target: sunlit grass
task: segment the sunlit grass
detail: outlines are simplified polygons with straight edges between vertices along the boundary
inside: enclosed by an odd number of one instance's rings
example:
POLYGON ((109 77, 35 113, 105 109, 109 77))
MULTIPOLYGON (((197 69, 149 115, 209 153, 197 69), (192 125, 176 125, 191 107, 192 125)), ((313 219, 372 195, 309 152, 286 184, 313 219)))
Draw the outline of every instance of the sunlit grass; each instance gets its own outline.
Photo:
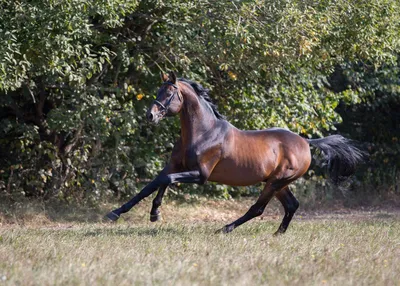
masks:
POLYGON ((214 234, 215 230, 221 227, 221 223, 179 223, 135 224, 124 222, 115 225, 96 223, 76 224, 69 228, 54 226, 43 228, 8 227, 0 229, 0 285, 99 285, 103 284, 134 285, 261 285, 399 285, 400 277, 400 218, 396 215, 388 215, 383 217, 377 216, 366 219, 334 219, 296 220, 285 235, 277 237, 272 236, 280 221, 256 221, 244 225, 228 235, 214 234))

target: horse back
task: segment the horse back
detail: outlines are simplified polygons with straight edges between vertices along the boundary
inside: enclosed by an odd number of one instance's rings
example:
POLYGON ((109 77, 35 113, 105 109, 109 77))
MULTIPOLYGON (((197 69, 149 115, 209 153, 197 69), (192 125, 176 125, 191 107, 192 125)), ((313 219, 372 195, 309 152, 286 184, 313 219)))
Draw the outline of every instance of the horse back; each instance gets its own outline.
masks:
POLYGON ((304 174, 307 170, 311 161, 311 157, 309 145, 307 141, 298 135, 288 130, 276 128, 256 131, 243 131, 233 127, 227 134, 224 141, 222 154, 223 155, 211 174, 208 180, 230 185, 244 186, 266 181, 270 178, 293 180, 304 174))

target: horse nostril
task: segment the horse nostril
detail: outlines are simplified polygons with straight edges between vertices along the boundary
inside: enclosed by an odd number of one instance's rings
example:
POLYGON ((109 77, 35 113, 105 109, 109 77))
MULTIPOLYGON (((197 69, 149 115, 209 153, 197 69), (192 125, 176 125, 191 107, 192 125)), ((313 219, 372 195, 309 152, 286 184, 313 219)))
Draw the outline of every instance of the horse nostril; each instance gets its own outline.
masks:
POLYGON ((148 112, 147 117, 148 120, 151 121, 153 120, 153 114, 150 112, 148 112))

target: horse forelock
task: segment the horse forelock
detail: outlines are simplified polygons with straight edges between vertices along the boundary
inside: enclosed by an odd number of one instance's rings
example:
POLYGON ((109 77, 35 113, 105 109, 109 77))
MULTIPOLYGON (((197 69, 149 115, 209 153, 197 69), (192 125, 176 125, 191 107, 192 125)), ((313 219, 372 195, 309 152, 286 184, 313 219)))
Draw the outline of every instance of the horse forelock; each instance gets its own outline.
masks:
POLYGON ((212 110, 215 116, 219 119, 225 119, 225 115, 224 117, 218 110, 217 106, 212 101, 212 100, 209 95, 210 90, 204 87, 200 84, 191 80, 189 80, 185 78, 179 78, 179 80, 188 84, 192 87, 197 95, 203 99, 204 99, 204 103, 208 105, 212 110))

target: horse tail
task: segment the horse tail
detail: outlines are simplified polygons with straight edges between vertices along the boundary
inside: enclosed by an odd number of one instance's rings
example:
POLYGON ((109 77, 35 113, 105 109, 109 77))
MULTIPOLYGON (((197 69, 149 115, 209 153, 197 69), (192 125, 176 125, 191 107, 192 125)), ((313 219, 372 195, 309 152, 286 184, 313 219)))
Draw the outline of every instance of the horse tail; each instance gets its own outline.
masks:
POLYGON ((353 145, 352 140, 347 139, 340 135, 332 135, 327 137, 318 139, 307 139, 310 145, 314 146, 322 151, 324 155, 325 159, 322 166, 327 166, 328 173, 330 178, 336 186, 337 185, 344 181, 355 172, 356 165, 362 161, 365 155, 365 153, 353 145))

